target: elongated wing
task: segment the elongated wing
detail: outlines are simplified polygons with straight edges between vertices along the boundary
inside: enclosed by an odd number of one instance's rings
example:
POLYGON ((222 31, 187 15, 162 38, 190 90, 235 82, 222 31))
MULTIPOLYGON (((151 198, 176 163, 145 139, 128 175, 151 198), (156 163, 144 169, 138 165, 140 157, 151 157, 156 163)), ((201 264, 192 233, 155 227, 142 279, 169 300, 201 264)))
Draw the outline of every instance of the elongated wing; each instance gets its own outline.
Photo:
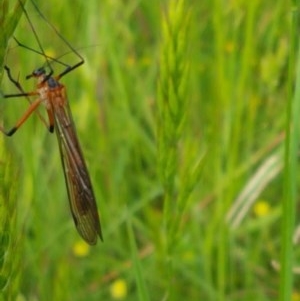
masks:
POLYGON ((102 235, 99 216, 90 178, 87 169, 77 136, 70 109, 66 98, 55 97, 57 98, 51 100, 54 113, 56 133, 58 140, 65 179, 67 187, 71 211, 77 230, 84 240, 91 245, 96 244, 98 235, 102 240, 102 235))

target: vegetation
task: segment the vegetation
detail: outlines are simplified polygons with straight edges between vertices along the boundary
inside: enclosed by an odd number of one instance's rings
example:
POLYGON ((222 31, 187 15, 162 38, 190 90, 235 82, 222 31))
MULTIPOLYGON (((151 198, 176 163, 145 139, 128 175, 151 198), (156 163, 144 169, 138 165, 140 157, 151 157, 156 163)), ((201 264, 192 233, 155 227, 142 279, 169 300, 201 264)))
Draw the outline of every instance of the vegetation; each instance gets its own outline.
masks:
MULTIPOLYGON (((184 300, 232 301, 300 300, 297 259, 299 254, 296 220, 297 206, 299 125, 298 118, 300 101, 298 55, 299 7, 297 1, 203 1, 193 0, 135 1, 82 1, 35 1, 49 21, 85 57, 85 64, 60 80, 68 88, 68 97, 97 198, 105 241, 91 248, 79 239, 70 214, 56 137, 48 132, 35 113, 13 137, 1 137, 0 180, 0 280, 1 300, 184 300)), ((2 35, 0 57, 27 92, 35 89, 34 82, 24 78, 45 61, 32 30, 24 16, 18 22, 21 12, 19 2, 1 0, 0 24, 2 35), (14 36, 26 47, 20 47, 11 37, 16 26, 14 36)), ((57 58, 65 63, 75 64, 77 57, 40 16, 28 0, 26 8, 41 43, 48 56, 57 58)), ((26 109, 29 103, 21 98, 11 99, 1 98, 1 127, 10 128, 26 109)), ((3 72, 1 94, 18 92, 3 72)), ((64 65, 53 62, 54 72, 60 72, 64 65)))

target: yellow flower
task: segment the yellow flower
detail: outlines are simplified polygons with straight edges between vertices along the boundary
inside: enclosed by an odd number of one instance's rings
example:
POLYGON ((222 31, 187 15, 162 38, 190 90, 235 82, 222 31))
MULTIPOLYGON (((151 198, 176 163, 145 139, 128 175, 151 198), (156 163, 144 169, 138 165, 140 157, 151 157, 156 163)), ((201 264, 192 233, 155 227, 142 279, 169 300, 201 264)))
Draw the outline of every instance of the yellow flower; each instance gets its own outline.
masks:
POLYGON ((18 301, 26 301, 26 300, 25 296, 19 293, 16 298, 15 300, 18 301))
POLYGON ((110 292, 113 299, 119 300, 124 299, 127 295, 127 286, 126 282, 122 279, 117 279, 111 284, 110 288, 110 292))
POLYGON ((184 252, 182 257, 183 261, 185 261, 187 263, 193 263, 195 260, 195 255, 193 251, 187 250, 189 251, 184 252))
POLYGON ((299 292, 296 291, 292 293, 292 301, 300 301, 300 296, 299 292))
POLYGON ((228 41, 225 45, 225 51, 230 54, 231 52, 232 54, 235 50, 235 46, 234 42, 230 41, 228 41))
POLYGON ((259 201, 255 204, 253 209, 254 213, 257 217, 262 217, 267 215, 270 211, 270 207, 269 203, 263 200, 259 201))
POLYGON ((45 54, 50 57, 55 58, 56 57, 56 53, 55 52, 52 48, 49 48, 45 50, 45 54))
POLYGON ((129 67, 133 67, 134 66, 136 62, 135 61, 135 57, 133 56, 128 56, 126 62, 127 66, 129 67))
POLYGON ((80 257, 84 257, 88 255, 90 250, 90 246, 82 240, 78 240, 73 246, 73 252, 75 256, 80 257))

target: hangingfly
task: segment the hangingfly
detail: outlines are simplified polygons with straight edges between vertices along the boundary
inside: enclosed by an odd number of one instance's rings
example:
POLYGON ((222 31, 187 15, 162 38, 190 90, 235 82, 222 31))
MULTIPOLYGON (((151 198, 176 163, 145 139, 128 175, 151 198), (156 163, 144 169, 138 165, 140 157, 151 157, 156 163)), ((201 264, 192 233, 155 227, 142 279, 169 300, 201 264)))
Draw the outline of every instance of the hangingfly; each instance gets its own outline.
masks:
POLYGON ((32 2, 35 8, 42 18, 49 24, 52 29, 78 57, 81 60, 73 66, 68 66, 56 59, 46 55, 31 21, 21 1, 18 2, 21 6, 39 46, 38 51, 22 44, 16 39, 15 40, 20 46, 34 51, 45 58, 45 65, 35 70, 25 78, 35 78, 37 82, 37 86, 36 90, 29 92, 25 92, 19 82, 12 77, 9 67, 5 66, 8 78, 19 89, 20 93, 3 95, 5 98, 16 97, 25 97, 29 100, 30 104, 23 116, 19 119, 15 126, 8 131, 1 127, 0 129, 6 136, 12 136, 34 111, 39 114, 36 110, 40 104, 44 105, 46 109, 48 117, 48 129, 51 133, 55 130, 57 136, 64 173, 68 194, 71 212, 77 229, 79 233, 86 242, 92 245, 96 244, 98 235, 103 241, 99 215, 90 178, 77 136, 66 93, 66 87, 59 82, 62 77, 76 68, 82 65, 84 61, 80 54, 75 50, 45 18, 36 5, 32 2), (50 60, 63 64, 67 67, 59 74, 54 77, 50 60), (28 97, 36 95, 36 99, 32 102, 28 97))

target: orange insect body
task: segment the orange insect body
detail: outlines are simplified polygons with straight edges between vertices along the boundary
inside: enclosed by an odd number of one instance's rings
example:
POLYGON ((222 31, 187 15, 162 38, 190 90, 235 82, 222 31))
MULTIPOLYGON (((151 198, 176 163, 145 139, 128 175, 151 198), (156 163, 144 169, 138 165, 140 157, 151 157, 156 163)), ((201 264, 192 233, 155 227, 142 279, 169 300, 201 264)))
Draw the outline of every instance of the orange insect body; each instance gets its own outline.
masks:
POLYGON ((30 77, 36 77, 38 84, 37 91, 40 97, 41 102, 45 105, 48 114, 50 129, 53 128, 53 121, 54 121, 60 149, 64 173, 67 186, 71 210, 74 221, 78 231, 83 238, 90 244, 96 244, 98 234, 102 240, 102 234, 100 225, 100 221, 91 182, 78 140, 70 109, 68 105, 65 86, 61 84, 53 77, 48 78, 43 68, 35 70, 30 77))

